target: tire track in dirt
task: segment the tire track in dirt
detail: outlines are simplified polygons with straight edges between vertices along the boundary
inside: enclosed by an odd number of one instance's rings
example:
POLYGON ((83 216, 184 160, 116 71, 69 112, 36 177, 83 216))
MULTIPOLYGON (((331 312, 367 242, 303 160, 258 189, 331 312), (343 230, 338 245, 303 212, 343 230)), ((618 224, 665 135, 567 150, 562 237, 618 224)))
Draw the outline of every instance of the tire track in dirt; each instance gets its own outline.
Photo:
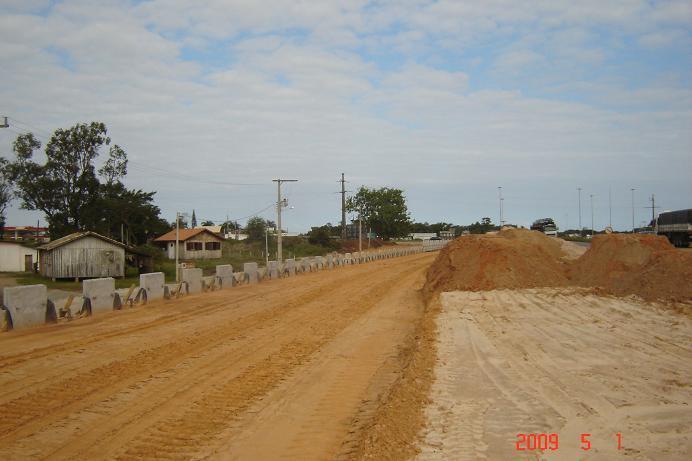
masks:
MULTIPOLYGON (((121 357, 101 366, 93 367, 94 357, 86 358, 81 370, 76 370, 56 381, 37 384, 22 395, 0 405, 0 451, 13 459, 46 457, 65 459, 110 457, 118 452, 124 459, 136 452, 138 456, 188 457, 192 452, 185 448, 177 451, 176 442, 165 440, 167 448, 156 445, 161 434, 184 439, 198 449, 213 440, 200 432, 216 434, 267 392, 306 362, 340 331, 369 309, 413 264, 422 267, 431 261, 427 254, 395 259, 278 281, 275 289, 260 288, 233 300, 234 290, 204 294, 210 301, 201 303, 193 296, 178 301, 204 304, 204 312, 199 309, 186 315, 182 323, 197 322, 196 327, 177 338, 164 339, 163 343, 150 346, 128 357, 121 357), (235 305, 246 299, 255 311, 240 318, 228 318, 229 304, 235 305), (273 335, 282 335, 285 342, 273 345, 273 335), (349 306, 349 292, 362 299, 349 306), (130 452, 118 450, 118 443, 132 447, 130 452), (102 445, 109 446, 109 456, 99 450, 102 445), (83 441, 74 444, 81 429, 83 441), (171 432, 171 427, 181 431, 181 436, 171 432), (185 418, 176 417, 182 410, 185 418)), ((162 319, 140 319, 147 324, 141 326, 134 317, 127 320, 140 337, 183 330, 173 313, 162 319)), ((115 331, 101 342, 86 339, 98 349, 103 347, 116 348, 129 337, 126 331, 115 331)), ((34 363, 30 355, 25 354, 26 367, 19 360, 11 366, 25 372, 34 363)), ((64 354, 81 340, 67 337, 62 349, 64 354)), ((117 314, 111 319, 102 316, 103 329, 111 320, 114 328, 117 314)), ((169 307, 163 304, 139 308, 157 310, 169 307)), ((39 350, 37 360, 45 359, 45 350, 39 350)))

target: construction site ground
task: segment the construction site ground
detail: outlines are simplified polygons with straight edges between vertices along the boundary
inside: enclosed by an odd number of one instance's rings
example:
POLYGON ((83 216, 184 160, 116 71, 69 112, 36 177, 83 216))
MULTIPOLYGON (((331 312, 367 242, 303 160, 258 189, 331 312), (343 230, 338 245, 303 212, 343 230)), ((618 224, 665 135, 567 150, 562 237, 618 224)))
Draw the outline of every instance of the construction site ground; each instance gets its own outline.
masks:
POLYGON ((0 459, 267 459, 322 460, 326 459, 517 460, 687 460, 692 452, 692 336, 690 255, 652 237, 614 236, 597 240, 589 252, 532 233, 503 231, 499 235, 458 239, 440 253, 418 254, 202 294, 0 336, 0 459), (519 450, 520 434, 557 434, 559 445, 553 449, 519 450))
POLYGON ((347 459, 353 457, 380 401, 400 375, 405 354, 401 353, 424 312, 420 289, 434 253, 385 260, 197 295, 30 330, 0 334, 0 459, 14 459, 347 459))

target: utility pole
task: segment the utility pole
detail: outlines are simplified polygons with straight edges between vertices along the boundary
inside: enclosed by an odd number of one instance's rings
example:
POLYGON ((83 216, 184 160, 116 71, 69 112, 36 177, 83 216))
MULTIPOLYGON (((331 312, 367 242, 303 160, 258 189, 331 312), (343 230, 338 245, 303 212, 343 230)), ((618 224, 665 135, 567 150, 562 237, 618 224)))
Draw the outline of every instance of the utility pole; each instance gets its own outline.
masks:
POLYGON ((579 219, 579 226, 580 236, 582 231, 581 208, 581 195, 582 187, 578 187, 577 190, 578 190, 579 208, 578 207, 579 213, 578 211, 579 219))
POLYGON ((659 207, 656 207, 655 204, 655 198, 654 194, 652 194, 650 199, 651 203, 651 206, 645 208, 651 208, 652 216, 651 220, 652 220, 653 223, 655 220, 655 209, 659 207))
POLYGON ((611 229, 612 231, 612 195, 611 188, 609 185, 609 226, 611 229))
POLYGON ((362 204, 359 210, 359 220, 358 218, 359 226, 359 256, 362 251, 362 204))
POLYGON ((631 188, 631 192, 632 218, 632 233, 636 232, 635 231, 635 214, 634 195, 634 191, 636 190, 635 188, 631 188))
POLYGON ((340 183, 341 181, 341 192, 340 192, 342 196, 341 201, 341 213, 342 217, 341 222, 341 236, 342 240, 346 240, 346 195, 345 184, 344 173, 342 173, 340 183))
POLYGON ((176 232, 175 255, 175 261, 176 277, 175 281, 179 284, 179 227, 180 213, 176 211, 176 232))
POLYGON ((285 182, 296 182, 299 180, 291 179, 275 179, 271 181, 278 183, 277 184, 277 225, 278 229, 277 236, 277 262, 280 263, 282 262, 282 238, 281 211, 282 207, 287 206, 287 201, 281 198, 281 184, 285 182))
POLYGON ((503 222, 503 205, 502 200, 503 202, 502 193, 502 187, 500 186, 498 187, 499 199, 499 209, 500 213, 499 222, 500 228, 502 228, 503 222))
POLYGON ((9 128, 8 119, 8 117, 7 116, 3 116, 2 119, 2 121, 0 121, 0 128, 9 128))
POLYGON ((590 194, 591 212, 591 235, 592 239, 594 235, 594 219, 593 200, 594 194, 590 194))

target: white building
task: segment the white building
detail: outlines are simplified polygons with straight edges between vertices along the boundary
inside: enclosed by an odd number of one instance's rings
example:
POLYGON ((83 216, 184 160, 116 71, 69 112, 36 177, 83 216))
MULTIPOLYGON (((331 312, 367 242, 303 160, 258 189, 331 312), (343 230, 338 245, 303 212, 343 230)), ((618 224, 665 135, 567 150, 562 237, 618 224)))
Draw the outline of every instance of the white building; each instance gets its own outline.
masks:
POLYGON ((38 260, 38 250, 24 245, 22 242, 8 241, 0 241, 0 272, 28 272, 33 271, 33 266, 38 260))

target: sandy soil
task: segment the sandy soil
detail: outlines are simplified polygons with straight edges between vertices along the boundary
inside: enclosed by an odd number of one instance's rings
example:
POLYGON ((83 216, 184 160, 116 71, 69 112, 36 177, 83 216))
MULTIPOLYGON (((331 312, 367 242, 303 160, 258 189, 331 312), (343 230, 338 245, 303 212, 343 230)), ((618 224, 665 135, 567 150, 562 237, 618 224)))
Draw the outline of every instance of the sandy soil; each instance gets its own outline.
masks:
POLYGON ((422 434, 420 460, 506 460, 513 459, 616 460, 688 460, 692 450, 692 320, 662 305, 646 303, 637 299, 598 296, 588 289, 570 288, 536 288, 532 289, 441 293, 440 298, 442 308, 438 318, 438 358, 430 403, 426 409, 427 428, 422 434), (558 433, 559 449, 552 451, 517 451, 516 444, 520 433, 558 433), (581 451, 581 434, 590 434, 591 450, 581 451), (617 449, 617 433, 621 433, 623 448, 617 449))
POLYGON ((404 257, 184 298, 57 325, 0 334, 0 459, 316 459, 351 458, 379 410, 378 406, 398 381, 408 355, 401 348, 413 341, 425 309, 419 291, 434 254, 404 257))

